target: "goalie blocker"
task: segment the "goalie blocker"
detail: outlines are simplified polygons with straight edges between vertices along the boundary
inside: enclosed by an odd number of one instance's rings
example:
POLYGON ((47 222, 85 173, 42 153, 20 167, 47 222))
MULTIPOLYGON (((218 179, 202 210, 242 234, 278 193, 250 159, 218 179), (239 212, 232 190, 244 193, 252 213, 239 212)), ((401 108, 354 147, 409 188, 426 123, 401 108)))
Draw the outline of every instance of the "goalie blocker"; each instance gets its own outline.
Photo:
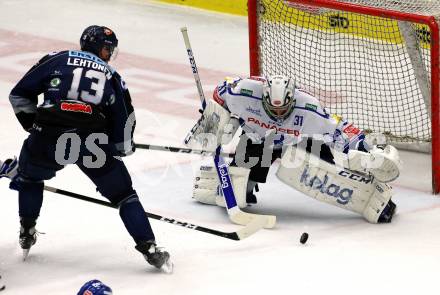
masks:
MULTIPOLYGON (((302 149, 291 146, 285 151, 276 175, 281 181, 299 191, 317 200, 360 214, 368 221, 372 223, 378 223, 391 222, 396 206, 391 200, 392 190, 390 186, 385 183, 380 182, 373 176, 357 172, 329 163, 302 149)), ((221 191, 219 180, 214 167, 209 166, 202 166, 196 175, 194 183, 193 198, 202 203, 221 206, 225 206, 221 191)), ((246 199, 246 186, 249 175, 249 169, 238 167, 229 167, 230 174, 238 206, 242 208, 247 206, 246 199)))

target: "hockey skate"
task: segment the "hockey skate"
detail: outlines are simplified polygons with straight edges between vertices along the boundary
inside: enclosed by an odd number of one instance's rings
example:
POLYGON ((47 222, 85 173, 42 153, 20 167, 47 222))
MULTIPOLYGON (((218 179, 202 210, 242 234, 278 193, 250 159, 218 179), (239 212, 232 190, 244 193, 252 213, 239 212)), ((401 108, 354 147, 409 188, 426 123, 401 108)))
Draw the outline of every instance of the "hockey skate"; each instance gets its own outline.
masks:
POLYGON ((390 199, 388 203, 385 207, 383 211, 379 217, 378 222, 379 223, 390 223, 394 215, 396 208, 396 204, 391 200, 390 199))
POLYGON ((148 241, 144 242, 140 242, 134 247, 140 252, 141 252, 148 263, 165 272, 166 273, 172 273, 173 269, 173 263, 171 262, 169 253, 166 251, 162 251, 161 248, 157 247, 154 241, 148 241))
POLYGON ((19 241, 20 245, 23 250, 23 260, 27 260, 26 259, 29 253, 31 247, 36 243, 37 237, 37 232, 35 228, 36 223, 35 219, 21 218, 20 222, 21 226, 20 230, 19 241))
POLYGON ((2 291, 6 289, 6 285, 3 283, 2 278, 0 275, 0 291, 2 291))
POLYGON ((251 181, 248 181, 246 196, 246 203, 249 204, 257 204, 257 199, 255 194, 254 191, 257 192, 259 191, 258 183, 255 182, 250 180, 251 181))
POLYGON ((256 195, 252 192, 248 192, 246 195, 246 203, 249 204, 257 204, 257 200, 256 195))

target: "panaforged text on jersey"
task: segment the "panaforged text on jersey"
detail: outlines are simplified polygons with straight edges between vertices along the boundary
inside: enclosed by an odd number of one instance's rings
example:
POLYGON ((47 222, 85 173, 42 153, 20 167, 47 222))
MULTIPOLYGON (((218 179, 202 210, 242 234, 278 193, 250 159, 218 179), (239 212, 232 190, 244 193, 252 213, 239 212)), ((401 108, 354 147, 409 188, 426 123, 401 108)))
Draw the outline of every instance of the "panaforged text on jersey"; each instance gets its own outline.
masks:
POLYGON ((228 79, 218 85, 213 94, 213 99, 219 104, 229 111, 231 115, 239 118, 242 128, 254 142, 259 142, 269 134, 276 131, 274 138, 274 148, 280 148, 284 144, 295 144, 307 137, 322 140, 330 146, 340 151, 346 152, 350 149, 368 149, 364 142, 365 136, 363 132, 352 124, 342 119, 340 116, 328 114, 315 97, 301 89, 295 89, 294 98, 296 101, 293 107, 293 111, 287 117, 282 120, 278 120, 269 116, 264 110, 262 102, 263 85, 264 77, 251 77, 244 79, 228 79))

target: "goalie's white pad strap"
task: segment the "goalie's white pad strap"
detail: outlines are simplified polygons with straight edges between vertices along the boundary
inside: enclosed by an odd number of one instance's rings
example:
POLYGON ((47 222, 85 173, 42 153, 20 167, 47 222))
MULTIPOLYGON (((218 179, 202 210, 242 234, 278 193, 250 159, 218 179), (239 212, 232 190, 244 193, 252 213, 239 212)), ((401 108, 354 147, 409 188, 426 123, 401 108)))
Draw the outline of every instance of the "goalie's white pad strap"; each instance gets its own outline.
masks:
MULTIPOLYGON (((229 124, 231 117, 229 112, 216 102, 212 100, 209 100, 203 113, 202 117, 196 124, 193 128, 194 133, 187 143, 189 147, 201 149, 215 150, 218 145, 220 144, 223 139, 222 136, 225 131, 232 132, 231 128, 235 128, 234 134, 237 129, 234 124, 233 126, 229 128, 224 127, 229 124)), ((227 144, 229 142, 223 142, 223 144, 227 144)))
POLYGON ((356 150, 350 150, 346 156, 346 154, 334 151, 333 154, 335 159, 335 163, 344 167, 350 170, 357 171, 366 174, 370 173, 375 177, 377 181, 385 183, 390 182, 398 178, 402 164, 397 149, 390 145, 388 145, 382 148, 375 146, 367 153, 356 150))
POLYGON ((295 147, 289 147, 281 159, 281 163, 276 174, 279 179, 290 186, 317 200, 343 208, 360 214, 366 218, 369 222, 377 223, 380 215, 390 199, 392 195, 391 188, 386 184, 377 182, 373 177, 353 172, 328 163, 315 156, 295 147))
MULTIPOLYGON (((201 203, 225 207, 225 202, 216 170, 214 166, 201 166, 194 179, 193 198, 201 203)), ((242 167, 228 167, 229 176, 230 176, 237 204, 239 208, 243 208, 247 206, 246 199, 246 189, 250 170, 242 167)))

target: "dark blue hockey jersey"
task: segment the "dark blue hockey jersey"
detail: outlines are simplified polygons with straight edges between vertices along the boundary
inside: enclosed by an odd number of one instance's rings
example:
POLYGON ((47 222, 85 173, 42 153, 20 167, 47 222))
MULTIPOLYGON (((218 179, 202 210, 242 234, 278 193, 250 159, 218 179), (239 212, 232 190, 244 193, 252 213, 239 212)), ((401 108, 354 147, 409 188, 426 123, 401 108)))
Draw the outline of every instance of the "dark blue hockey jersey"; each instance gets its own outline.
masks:
POLYGON ((53 128, 67 126, 73 127, 77 125, 83 128, 88 126, 93 127, 94 123, 99 125, 103 122, 92 122, 100 120, 105 117, 105 127, 104 131, 108 134, 110 142, 114 142, 118 150, 123 151, 131 148, 135 119, 130 96, 124 82, 118 73, 105 62, 94 54, 88 52, 71 50, 48 54, 28 71, 12 90, 9 97, 15 113, 22 126, 27 130, 31 129, 40 110, 45 110, 56 105, 61 109, 71 112, 66 112, 77 116, 59 116, 52 114, 44 121, 53 128), (86 113, 91 112, 91 107, 101 115, 88 121, 83 120, 80 113, 86 113), (37 108, 39 94, 44 94, 44 103, 37 108), (129 131, 125 128, 128 121, 129 131), (64 103, 61 107, 59 102, 64 103))

